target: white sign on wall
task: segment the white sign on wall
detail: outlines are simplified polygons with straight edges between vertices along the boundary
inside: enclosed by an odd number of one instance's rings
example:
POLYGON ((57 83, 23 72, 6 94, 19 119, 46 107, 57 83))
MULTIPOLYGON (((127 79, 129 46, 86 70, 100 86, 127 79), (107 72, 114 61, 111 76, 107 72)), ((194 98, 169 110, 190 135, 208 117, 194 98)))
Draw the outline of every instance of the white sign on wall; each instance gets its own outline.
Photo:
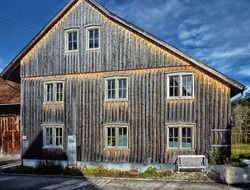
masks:
POLYGON ((71 167, 76 167, 77 160, 76 157, 76 135, 72 135, 68 136, 68 166, 71 167))

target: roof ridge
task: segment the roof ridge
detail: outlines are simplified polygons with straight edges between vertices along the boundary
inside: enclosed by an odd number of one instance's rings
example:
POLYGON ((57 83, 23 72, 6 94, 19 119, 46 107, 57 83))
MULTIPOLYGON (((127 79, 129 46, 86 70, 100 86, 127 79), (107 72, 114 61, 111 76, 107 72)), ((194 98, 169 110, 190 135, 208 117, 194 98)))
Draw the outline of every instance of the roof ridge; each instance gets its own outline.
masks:
MULTIPOLYGON (((203 70, 215 76, 219 79, 230 85, 237 91, 244 91, 245 87, 244 85, 237 81, 216 70, 215 69, 185 53, 172 45, 156 37, 150 33, 145 31, 139 27, 127 21, 111 12, 95 0, 83 0, 92 5, 106 16, 111 19, 117 22, 124 27, 128 28, 134 32, 139 34, 153 43, 154 43, 168 51, 182 58, 203 70)), ((24 47, 21 51, 6 67, 2 72, 0 76, 4 76, 11 68, 15 66, 18 62, 43 36, 43 35, 47 33, 69 9, 75 5, 79 0, 72 0, 64 6, 49 22, 31 41, 28 45, 24 47)))

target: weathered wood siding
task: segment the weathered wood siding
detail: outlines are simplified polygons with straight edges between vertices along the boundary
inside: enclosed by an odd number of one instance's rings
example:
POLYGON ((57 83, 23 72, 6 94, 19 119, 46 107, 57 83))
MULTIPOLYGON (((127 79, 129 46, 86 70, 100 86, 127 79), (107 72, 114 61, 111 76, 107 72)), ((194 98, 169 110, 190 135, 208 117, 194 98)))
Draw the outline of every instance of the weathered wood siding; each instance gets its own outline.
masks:
POLYGON ((220 133, 211 129, 227 129, 231 112, 230 103, 230 88, 209 76, 178 57, 148 41, 129 30, 108 19, 95 9, 87 2, 80 0, 26 55, 21 61, 22 115, 22 125, 27 139, 24 144, 25 158, 39 158, 42 153, 42 124, 64 124, 64 146, 67 151, 66 137, 73 134, 77 134, 77 147, 78 159, 84 161, 144 162, 162 163, 171 162, 179 154, 205 154, 211 149, 211 145, 219 145, 227 143, 220 133), (166 151, 166 123, 172 123, 179 122, 196 123, 195 132, 195 149, 191 151, 166 151), (167 71, 184 71, 194 71, 195 77, 195 99, 167 100, 167 71), (114 101, 108 102, 104 100, 104 76, 116 74, 128 74, 129 85, 128 101, 114 101), (128 150, 112 150, 104 149, 104 123, 128 123, 128 150), (64 104, 43 104, 43 95, 44 91, 43 80, 56 79, 65 79, 64 104), (100 25, 101 37, 101 50, 86 50, 86 26, 95 24, 100 25), (72 28, 79 28, 79 52, 65 53, 65 29, 72 28))
MULTIPOLYGON (((38 136, 42 131, 41 125, 47 123, 54 123, 58 124, 63 123, 65 126, 65 142, 67 135, 77 134, 78 159, 84 161, 102 161, 125 162, 145 162, 150 161, 156 163, 161 163, 172 162, 175 157, 179 154, 205 154, 210 150, 212 144, 222 144, 224 140, 218 132, 211 132, 211 129, 225 129, 228 127, 230 115, 230 92, 229 88, 198 70, 190 66, 182 66, 180 67, 169 67, 158 69, 150 69, 86 74, 40 77, 22 79, 22 89, 27 89, 22 92, 23 103, 22 112, 24 131, 28 138, 30 146, 40 138, 37 148, 33 150, 30 157, 34 158, 41 153, 42 143, 42 138, 38 136), (195 134, 195 151, 166 151, 167 136, 166 131, 166 123, 174 123, 179 122, 196 123, 195 134), (195 99, 171 100, 167 99, 167 72, 172 71, 192 70, 195 75, 195 99), (104 149, 104 123, 128 123, 128 150, 110 150, 104 149), (129 85, 128 101, 105 101, 104 76, 124 74, 128 75, 129 85), (46 105, 43 104, 43 79, 65 79, 65 95, 64 104, 46 105)), ((25 156, 29 159, 29 154, 25 156)), ((66 142, 65 149, 67 149, 66 142)))
POLYGON ((188 65, 189 64, 174 56, 150 42, 142 38, 125 28, 108 19, 95 9, 88 3, 83 0, 80 0, 40 41, 21 61, 21 77, 40 76, 64 74, 103 71, 122 70, 146 68, 154 68, 168 66, 188 65), (96 24, 100 25, 101 41, 101 49, 96 51, 90 50, 86 50, 86 27, 92 24, 96 24), (79 28, 79 51, 72 53, 65 53, 65 30, 73 27, 79 28))

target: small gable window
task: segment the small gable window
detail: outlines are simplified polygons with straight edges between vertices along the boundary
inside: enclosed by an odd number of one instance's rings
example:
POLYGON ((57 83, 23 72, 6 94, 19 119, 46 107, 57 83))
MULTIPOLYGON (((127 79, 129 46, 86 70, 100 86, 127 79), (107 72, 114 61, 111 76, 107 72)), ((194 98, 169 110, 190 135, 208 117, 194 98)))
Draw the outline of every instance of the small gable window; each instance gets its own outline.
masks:
POLYGON ((73 29, 71 30, 67 30, 66 33, 65 41, 66 47, 66 52, 78 51, 78 31, 77 29, 73 29))
POLYGON ((169 73, 167 82, 168 88, 167 98, 190 98, 194 97, 194 77, 193 73, 180 73, 176 74, 170 74, 169 73))
POLYGON ((60 81, 54 81, 52 82, 46 82, 44 83, 45 91, 44 96, 44 100, 46 103, 63 102, 64 94, 64 83, 60 81))
POLYGON ((100 47, 100 27, 88 27, 87 30, 87 49, 91 50, 92 49, 99 49, 100 47))

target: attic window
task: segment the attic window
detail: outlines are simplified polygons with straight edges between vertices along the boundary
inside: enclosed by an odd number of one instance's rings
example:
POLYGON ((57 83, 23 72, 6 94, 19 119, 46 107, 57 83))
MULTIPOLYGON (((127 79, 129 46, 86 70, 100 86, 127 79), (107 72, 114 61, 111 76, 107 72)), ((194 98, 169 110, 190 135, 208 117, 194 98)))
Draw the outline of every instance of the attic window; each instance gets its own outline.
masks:
POLYGON ((99 49, 100 47, 100 27, 94 26, 90 27, 88 27, 87 30, 87 49, 90 50, 99 49))
POLYGON ((78 51, 78 30, 76 29, 69 29, 71 30, 67 30, 65 36, 65 42, 66 52, 71 52, 78 51))

